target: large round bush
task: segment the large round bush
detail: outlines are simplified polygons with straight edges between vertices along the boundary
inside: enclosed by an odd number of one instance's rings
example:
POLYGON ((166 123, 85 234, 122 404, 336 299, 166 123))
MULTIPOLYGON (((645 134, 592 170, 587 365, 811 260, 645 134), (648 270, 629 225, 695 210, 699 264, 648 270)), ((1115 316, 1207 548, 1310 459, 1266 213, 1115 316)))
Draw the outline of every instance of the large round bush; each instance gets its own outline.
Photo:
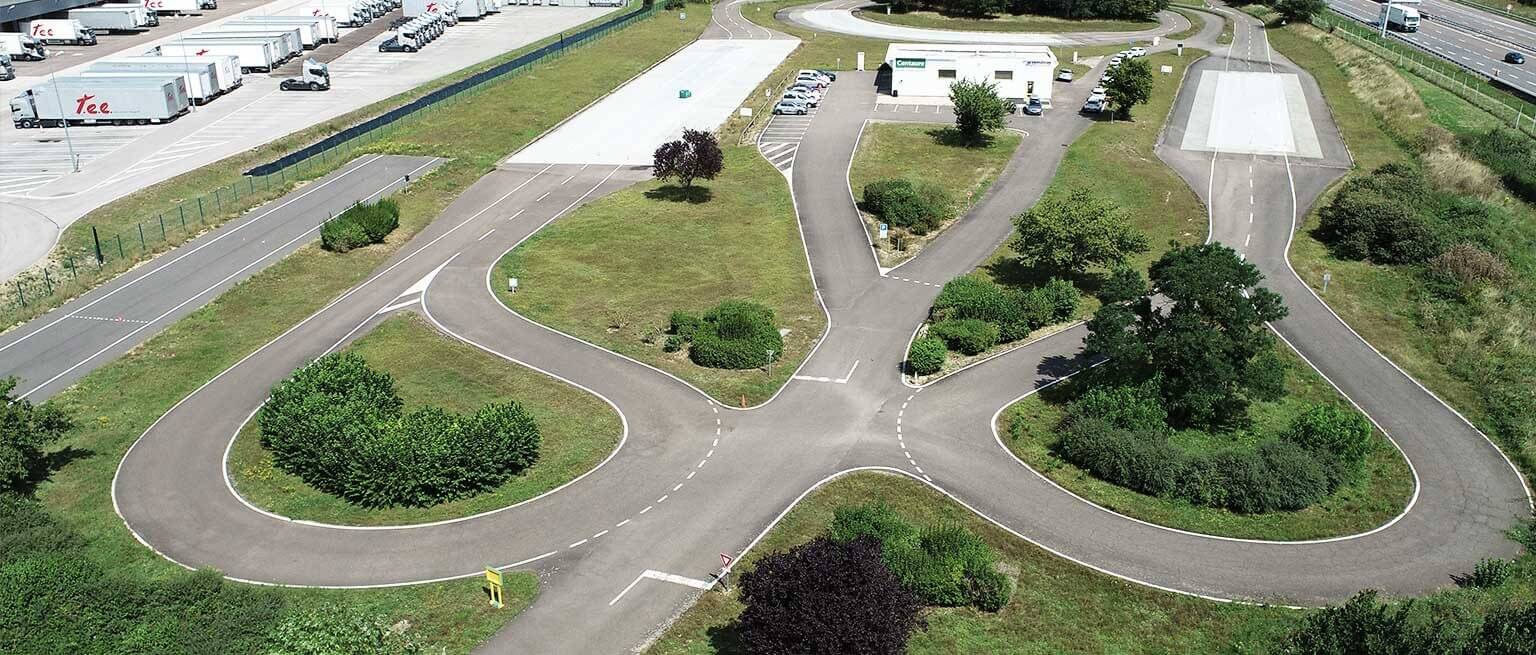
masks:
POLYGON ((909 353, 908 364, 912 373, 916 375, 930 375, 940 370, 946 358, 947 350, 945 343, 936 337, 924 337, 916 340, 912 343, 909 353))
POLYGON ((541 434, 531 416, 516 402, 488 404, 472 416, 463 416, 430 406, 402 415, 402 403, 388 374, 371 369, 359 355, 346 353, 324 356, 277 385, 258 416, 263 445, 272 452, 275 465, 319 489, 367 507, 426 506, 488 490, 532 464, 537 458, 541 434))
POLYGON ((674 330, 681 334, 684 329, 691 331, 692 345, 688 356, 696 364, 712 368, 731 369, 747 369, 763 367, 782 356, 784 344, 775 322, 773 311, 759 304, 737 300, 729 300, 723 302, 705 314, 699 322, 693 323, 686 314, 675 315, 672 320, 674 330))

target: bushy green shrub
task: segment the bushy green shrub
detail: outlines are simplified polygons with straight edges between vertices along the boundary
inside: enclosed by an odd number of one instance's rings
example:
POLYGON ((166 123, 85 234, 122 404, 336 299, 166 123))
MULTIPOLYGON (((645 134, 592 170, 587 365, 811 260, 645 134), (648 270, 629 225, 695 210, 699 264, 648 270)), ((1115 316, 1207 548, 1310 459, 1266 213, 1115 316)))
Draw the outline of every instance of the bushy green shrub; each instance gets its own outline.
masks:
POLYGON ((1065 419, 1068 423, 1081 419, 1097 419, 1105 421, 1117 428, 1135 431, 1161 431, 1167 428, 1167 410, 1163 407, 1155 385, 1149 383, 1132 386, 1099 385, 1091 387, 1068 405, 1065 419))
POLYGON ((999 335, 998 327, 991 323, 977 319, 951 319, 932 324, 929 329, 929 334, 943 341, 949 348, 967 355, 979 354, 997 344, 999 335))
POLYGON ((1059 322, 1070 318, 1076 314, 1081 295, 1070 281, 1052 277, 1045 285, 1029 290, 1028 294, 1036 295, 1044 301, 1045 306, 1049 308, 1047 319, 1041 326, 1059 322))
POLYGON ((1468 152, 1500 176, 1504 184, 1512 194, 1528 202, 1536 202, 1536 143, 1529 137, 1517 131, 1498 126, 1485 133, 1466 136, 1461 141, 1468 152))
POLYGON ((883 503, 861 505, 837 509, 828 535, 834 542, 847 543, 862 538, 872 538, 880 543, 883 560, 904 586, 913 591, 925 604, 951 607, 971 605, 987 611, 996 611, 1006 605, 1011 593, 1011 582, 996 569, 996 557, 991 548, 977 536, 959 526, 941 525, 918 530, 883 503))
POLYGON ((321 229, 322 247, 333 252, 343 252, 370 244, 382 242, 399 224, 399 206, 394 200, 385 198, 373 203, 356 204, 323 224, 321 229))
POLYGON ((1324 464, 1330 492, 1356 478, 1363 469, 1366 458, 1372 448, 1372 427, 1367 418, 1353 409, 1333 404, 1317 404, 1295 417, 1282 435, 1284 439, 1312 452, 1318 461, 1324 464))
POLYGON ((930 375, 939 371, 946 360, 947 354, 947 348, 943 340, 930 336, 926 336, 913 341, 908 356, 907 362, 911 372, 916 375, 930 375))
POLYGON ((1012 334, 1018 330, 1015 326, 1023 326, 1023 333, 1027 334, 1029 329, 1017 297, 1009 293, 1007 289, 978 274, 971 274, 955 278, 946 283, 933 302, 932 317, 936 322, 951 319, 976 319, 998 324, 1001 333, 1012 334))
POLYGON ((1454 203, 1446 210, 1421 171, 1412 165, 1395 163, 1382 166, 1368 175, 1352 178, 1344 183, 1331 202, 1319 212, 1318 235, 1337 257, 1392 264, 1415 263, 1430 260, 1446 248, 1451 235, 1464 234, 1470 224, 1476 233, 1475 223, 1486 220, 1486 216, 1474 206, 1478 201, 1470 200, 1454 203), (1458 216, 1460 227, 1447 228, 1450 216, 1458 216))
POLYGON ((1458 584, 1463 587, 1487 589, 1502 586, 1514 573, 1514 564, 1509 560, 1494 558, 1484 558, 1477 563, 1471 573, 1463 577, 1457 578, 1458 584))
POLYGON ((676 352, 682 349, 688 343, 681 335, 673 334, 668 335, 663 345, 664 352, 676 352))
POLYGON ((1117 266, 1111 273, 1100 288, 1098 294, 1099 299, 1105 304, 1125 302, 1141 297, 1147 293, 1149 286, 1145 277, 1137 270, 1128 266, 1117 266))
POLYGON ((773 311, 759 304, 740 300, 726 300, 698 319, 682 312, 673 312, 670 329, 679 336, 692 341, 688 356, 695 364, 712 368, 731 369, 762 368, 783 355, 783 339, 776 326, 773 311))
POLYGON ((491 489, 536 461, 541 436, 531 416, 517 402, 490 403, 468 418, 429 406, 404 415, 390 376, 372 369, 355 353, 343 353, 324 356, 277 385, 258 416, 263 445, 272 451, 274 464, 317 488, 367 507, 426 506, 491 489))
POLYGON ((366 653, 370 655, 414 655, 428 651, 409 633, 397 633, 385 617, 367 615, 355 610, 334 605, 290 613, 273 630, 266 649, 266 655, 328 655, 344 653, 366 653))
POLYGON ((915 234, 922 235, 938 227, 953 212, 953 201, 941 186, 926 182, 915 183, 903 178, 888 178, 869 183, 863 188, 864 206, 866 210, 876 215, 891 226, 908 229, 915 234))

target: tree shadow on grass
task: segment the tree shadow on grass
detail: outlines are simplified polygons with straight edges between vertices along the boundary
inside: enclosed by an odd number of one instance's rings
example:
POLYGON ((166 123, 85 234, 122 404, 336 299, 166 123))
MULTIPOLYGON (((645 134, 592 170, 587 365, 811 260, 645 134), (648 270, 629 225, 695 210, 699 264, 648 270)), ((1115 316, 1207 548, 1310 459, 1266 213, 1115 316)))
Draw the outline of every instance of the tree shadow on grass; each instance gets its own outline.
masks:
POLYGON ((714 195, 709 187, 697 186, 691 186, 685 187, 673 184, 669 184, 643 193, 648 199, 672 202, 686 202, 692 204, 701 204, 710 201, 714 195))
POLYGON ((1067 273, 1023 265, 1018 260, 1011 257, 1004 257, 984 264, 985 271, 998 283, 1008 287, 1025 290, 1045 285, 1053 277, 1066 279, 1086 295, 1097 295, 1109 276, 1101 271, 1090 271, 1075 273, 1067 273))
POLYGON ((67 446, 59 450, 50 452, 43 455, 41 460, 28 469, 20 491, 28 495, 44 482, 51 478, 52 474, 75 461, 87 458, 95 454, 93 451, 72 446, 67 446))
POLYGON ((707 634, 710 640, 710 644, 715 653, 723 655, 730 654, 747 653, 739 631, 739 622, 733 620, 731 623, 721 626, 715 626, 708 629, 707 634))
POLYGON ((956 127, 943 127, 929 130, 925 133, 932 138, 935 144, 951 147, 971 149, 985 148, 991 145, 993 141, 992 135, 984 133, 974 141, 967 140, 956 127))

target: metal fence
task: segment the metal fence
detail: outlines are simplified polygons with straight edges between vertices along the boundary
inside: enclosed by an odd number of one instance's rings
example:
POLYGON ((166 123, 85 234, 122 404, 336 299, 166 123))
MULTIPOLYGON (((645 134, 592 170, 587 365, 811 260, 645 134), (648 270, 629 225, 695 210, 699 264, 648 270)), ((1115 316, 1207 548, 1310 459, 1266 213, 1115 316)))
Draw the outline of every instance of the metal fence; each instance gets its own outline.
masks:
POLYGON ((53 260, 15 278, 0 288, 0 310, 25 312, 45 308, 51 303, 87 291, 108 276, 125 271, 155 253, 187 241, 203 231, 218 225, 255 205, 285 193, 290 182, 320 177, 353 157, 358 150, 382 138, 388 128, 461 95, 554 58, 654 14, 663 5, 650 3, 549 43, 534 50, 425 95, 405 105, 348 128, 297 151, 251 169, 238 180, 203 195, 181 200, 120 233, 106 235, 93 228, 90 235, 78 243, 59 244, 51 255, 53 260))

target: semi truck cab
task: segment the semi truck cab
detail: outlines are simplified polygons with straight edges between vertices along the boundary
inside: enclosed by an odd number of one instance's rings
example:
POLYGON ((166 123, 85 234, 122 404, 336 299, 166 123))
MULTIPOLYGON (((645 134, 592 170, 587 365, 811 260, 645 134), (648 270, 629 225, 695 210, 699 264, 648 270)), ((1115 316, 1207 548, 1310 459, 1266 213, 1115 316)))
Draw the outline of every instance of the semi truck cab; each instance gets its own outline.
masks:
POLYGON ((324 91, 330 89, 331 81, 328 65, 311 58, 306 60, 302 67, 302 76, 285 80, 280 85, 283 90, 295 90, 324 91))

